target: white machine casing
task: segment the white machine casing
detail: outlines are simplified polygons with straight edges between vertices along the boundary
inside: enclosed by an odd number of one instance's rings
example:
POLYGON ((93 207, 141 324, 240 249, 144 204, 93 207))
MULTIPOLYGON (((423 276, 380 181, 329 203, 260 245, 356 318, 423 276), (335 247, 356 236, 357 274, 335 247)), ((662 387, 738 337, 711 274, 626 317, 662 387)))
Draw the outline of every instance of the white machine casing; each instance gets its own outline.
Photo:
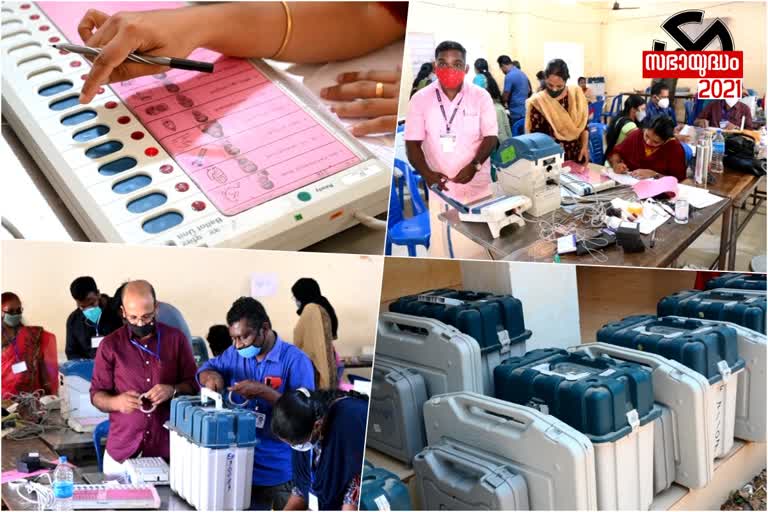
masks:
MULTIPOLYGON (((593 357, 607 356, 619 360, 632 362, 649 367, 652 372, 654 401, 668 408, 671 412, 673 428, 671 432, 662 425, 654 434, 654 445, 669 448, 660 450, 664 455, 662 459, 653 458, 654 473, 667 473, 668 460, 672 458, 674 470, 673 481, 690 488, 702 488, 709 484, 712 479, 714 470, 714 458, 712 440, 711 404, 708 399, 709 383, 706 378, 699 373, 677 362, 656 354, 631 349, 605 343, 591 343, 574 347, 571 351, 586 353, 593 357), (665 433, 673 438, 665 438, 665 433)), ((649 454, 655 452, 652 447, 647 449, 649 454)))
POLYGON ((564 152, 561 146, 551 137, 542 133, 531 133, 507 139, 493 156, 492 161, 497 171, 497 188, 507 195, 522 195, 528 197, 532 204, 529 213, 535 217, 539 217, 558 209, 561 201, 560 178, 564 161, 564 152))
POLYGON ((59 380, 59 391, 61 415, 69 427, 78 432, 92 432, 98 424, 108 419, 108 414, 102 412, 92 405, 90 395, 90 381, 93 364, 92 360, 75 361, 66 361, 60 365, 59 380))
POLYGON ((36 4, 29 2, 29 8, 21 10, 21 3, 4 3, 2 14, 2 113, 91 241, 141 244, 299 250, 359 223, 354 213, 374 216, 387 211, 391 166, 379 160, 332 119, 318 101, 291 84, 290 79, 261 61, 252 61, 253 65, 270 78, 319 122, 333 132, 361 160, 359 164, 237 214, 229 216, 220 212, 149 132, 139 142, 131 139, 135 126, 118 124, 117 118, 133 114, 109 86, 86 107, 98 113, 93 121, 65 127, 60 119, 87 108, 81 104, 59 111, 50 110, 49 105, 80 90, 89 66, 87 59, 75 54, 62 55, 50 48, 49 38, 58 37, 64 43, 67 39, 36 4), (183 214, 183 221, 176 226, 156 234, 145 232, 144 223, 166 212, 183 214), (126 205, 149 192, 161 192, 167 196, 166 203, 142 213, 131 213, 126 205), (111 189, 116 183, 140 174, 150 176, 151 184, 128 194, 117 194, 111 189), (104 164, 126 156, 134 157, 139 163, 129 170, 110 176, 101 175, 97 169, 104 164), (109 140, 119 140, 124 148, 105 157, 90 159, 83 154, 86 149, 109 140), (110 126, 110 132, 85 142, 74 141, 73 134, 96 122, 110 126), (64 80, 72 81, 73 88, 45 98, 37 93, 39 89, 64 80), (160 149, 155 157, 146 157, 143 152, 148 145, 160 149), (188 186, 187 191, 178 191, 175 186, 181 178, 188 186), (167 174, 160 171, 162 165, 171 165, 175 169, 167 174), (191 204, 202 201, 208 206, 197 211, 191 204), (306 202, 297 198, 302 191, 311 194, 306 202), (106 109, 106 102, 117 102, 117 108, 106 109), (43 23, 51 28, 45 31, 37 30, 43 23), (31 14, 40 17, 31 22, 31 14))
POLYGON ((736 396, 734 436, 743 440, 766 443, 766 422, 768 399, 766 395, 766 356, 768 352, 768 337, 758 332, 731 322, 703 319, 696 319, 704 324, 713 325, 726 325, 737 332, 738 355, 745 361, 745 368, 738 373, 738 382, 736 396))
POLYGON ((520 195, 510 196, 495 197, 475 204, 467 205, 470 211, 466 213, 459 211, 459 217, 461 221, 469 222, 486 223, 488 226, 493 238, 498 238, 502 229, 507 226, 515 224, 521 227, 525 224, 522 213, 530 209, 532 205, 531 201, 528 197, 520 195))
POLYGON ((170 469, 169 465, 160 457, 141 457, 139 458, 129 459, 125 461, 127 475, 132 484, 139 484, 168 485, 170 469))
MULTIPOLYGON (((252 411, 224 409, 221 395, 204 388, 201 392, 200 400, 183 397, 172 402, 171 418, 168 424, 170 432, 170 468, 169 481, 171 489, 198 510, 245 510, 250 506, 255 439, 255 416, 252 411), (238 442, 222 446, 208 447, 202 440, 207 434, 200 429, 206 417, 216 422, 215 415, 246 415, 242 422, 236 419, 234 425, 252 427, 252 432, 235 432, 238 442), (205 405, 209 399, 215 400, 215 407, 205 405)), ((212 425, 211 429, 220 428, 212 425)))
POLYGON ((423 406, 428 445, 435 446, 444 442, 457 442, 486 452, 506 460, 514 473, 522 475, 527 485, 530 510, 596 510, 598 506, 596 486, 595 452, 592 443, 585 435, 556 418, 531 408, 475 393, 461 392, 434 396, 423 406))

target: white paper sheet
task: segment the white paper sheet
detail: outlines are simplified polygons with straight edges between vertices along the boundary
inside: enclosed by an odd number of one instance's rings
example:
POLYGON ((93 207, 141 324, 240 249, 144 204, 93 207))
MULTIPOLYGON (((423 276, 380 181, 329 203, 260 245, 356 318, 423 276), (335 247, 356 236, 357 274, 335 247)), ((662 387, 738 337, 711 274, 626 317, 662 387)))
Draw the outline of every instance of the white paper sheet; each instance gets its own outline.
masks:
POLYGON ((688 200, 690 206, 697 208, 705 208, 715 204, 726 199, 712 194, 706 189, 679 184, 678 187, 678 197, 688 200))
POLYGON ((606 168, 604 172, 606 176, 613 180, 618 184, 623 185, 632 186, 638 182, 639 180, 635 178, 628 174, 618 174, 614 172, 610 169, 606 168))
POLYGON ((278 275, 275 273, 251 273, 251 296, 255 298, 275 296, 278 289, 278 275))

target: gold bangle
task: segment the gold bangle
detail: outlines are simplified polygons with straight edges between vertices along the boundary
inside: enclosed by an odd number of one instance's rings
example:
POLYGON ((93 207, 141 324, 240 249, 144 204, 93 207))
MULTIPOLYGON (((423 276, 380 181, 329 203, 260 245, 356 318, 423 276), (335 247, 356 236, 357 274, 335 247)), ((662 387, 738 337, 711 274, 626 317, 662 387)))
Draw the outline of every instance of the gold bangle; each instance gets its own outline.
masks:
POLYGON ((292 16, 287 2, 282 0, 282 4, 284 8, 287 20, 285 34, 281 45, 277 52, 270 58, 274 59, 278 59, 285 50, 289 43, 291 34, 292 34, 293 24, 292 16))

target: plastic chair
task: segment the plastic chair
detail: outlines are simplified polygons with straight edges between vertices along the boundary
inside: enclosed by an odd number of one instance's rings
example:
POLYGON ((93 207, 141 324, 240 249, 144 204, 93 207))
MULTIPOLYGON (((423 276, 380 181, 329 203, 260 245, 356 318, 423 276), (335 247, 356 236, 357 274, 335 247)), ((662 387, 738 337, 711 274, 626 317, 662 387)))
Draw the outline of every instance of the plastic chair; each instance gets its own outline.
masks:
POLYGON ((416 245, 424 245, 428 250, 431 236, 429 213, 418 192, 414 193, 418 189, 409 165, 405 166, 404 180, 408 186, 410 192, 414 216, 410 218, 405 217, 399 201, 395 196, 396 192, 394 178, 393 178, 389 204, 388 225, 385 246, 385 255, 391 255, 392 244, 407 246, 409 256, 416 256, 416 245))
POLYGON ((609 111, 602 114, 603 119, 605 124, 609 124, 610 120, 618 116, 622 110, 623 102, 623 95, 619 94, 613 98, 609 111))
POLYGON ((525 118, 523 118, 517 121, 516 121, 512 127, 512 135, 515 136, 523 135, 524 134, 525 124, 525 118))
MULTIPOLYGON (((394 166, 401 171, 402 177, 396 180, 399 200, 401 209, 405 210, 405 200, 404 189, 406 181, 405 175, 406 173, 406 168, 410 168, 412 174, 413 174, 416 185, 414 190, 417 195, 419 194, 419 185, 424 191, 424 197, 428 198, 428 190, 426 182, 423 178, 408 162, 395 158, 394 162, 394 166)), ((412 205, 413 203, 413 197, 412 199, 412 205)))
POLYGON ((101 443, 102 439, 108 435, 110 423, 109 419, 98 424, 95 428, 93 432, 93 441, 96 454, 98 469, 99 473, 103 471, 103 457, 101 443))
POLYGON ((601 122, 602 115, 604 106, 604 101, 596 101, 589 105, 589 122, 601 122))
POLYGON ((602 123, 588 123, 589 137, 588 141, 590 156, 590 161, 600 165, 604 164, 605 159, 603 142, 604 140, 604 132, 606 128, 606 125, 602 123))
POLYGON ((693 151, 690 145, 686 143, 682 143, 685 155, 686 166, 690 163, 693 157, 693 151))

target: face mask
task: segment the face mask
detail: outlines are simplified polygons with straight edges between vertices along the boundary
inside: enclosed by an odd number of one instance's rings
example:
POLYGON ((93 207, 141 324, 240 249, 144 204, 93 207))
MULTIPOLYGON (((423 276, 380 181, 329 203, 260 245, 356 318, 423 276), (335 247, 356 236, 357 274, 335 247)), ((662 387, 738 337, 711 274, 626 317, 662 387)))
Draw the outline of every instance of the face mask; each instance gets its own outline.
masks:
POLYGON ((95 306, 97 307, 90 307, 83 310, 83 314, 86 318, 86 319, 95 324, 98 324, 100 318, 102 313, 101 307, 95 306))
POLYGON ((638 122, 642 122, 646 116, 646 111, 644 110, 638 110, 636 114, 637 123, 638 122))
POLYGON ((659 100, 658 104, 660 108, 665 109, 669 107, 669 98, 663 98, 659 100))
POLYGON ((3 322, 10 327, 14 327, 18 326, 21 322, 22 318, 22 314, 5 314, 3 317, 3 322))
POLYGON ((141 326, 133 324, 129 322, 127 324, 130 330, 135 337, 139 338, 143 338, 149 335, 153 332, 155 328, 154 323, 141 325, 141 326))
POLYGON ((562 94, 563 93, 563 89, 558 90, 554 90, 547 88, 546 90, 550 97, 555 98, 556 98, 562 94))
POLYGON ((463 82, 466 74, 463 70, 459 70, 451 68, 438 68, 436 72, 437 78, 442 86, 448 89, 454 89, 460 86, 463 82))
POLYGON ((734 106, 739 100, 735 98, 726 98, 725 101, 729 108, 735 107, 734 106))
POLYGON ((254 345, 250 345, 250 346, 239 349, 237 349, 239 355, 244 358, 249 359, 257 356, 261 352, 262 348, 254 345))

